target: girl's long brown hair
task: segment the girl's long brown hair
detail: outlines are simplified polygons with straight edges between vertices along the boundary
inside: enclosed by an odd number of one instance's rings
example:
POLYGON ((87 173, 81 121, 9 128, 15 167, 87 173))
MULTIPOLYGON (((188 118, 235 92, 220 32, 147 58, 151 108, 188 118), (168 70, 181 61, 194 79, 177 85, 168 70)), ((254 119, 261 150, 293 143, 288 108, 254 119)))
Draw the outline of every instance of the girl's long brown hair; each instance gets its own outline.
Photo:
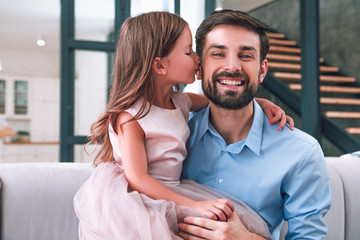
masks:
POLYGON ((152 103, 154 81, 151 68, 155 57, 164 57, 168 55, 174 46, 176 41, 183 31, 187 24, 182 18, 174 14, 167 12, 150 12, 135 17, 129 18, 124 22, 121 28, 114 61, 113 73, 114 81, 111 89, 109 101, 106 110, 91 126, 88 145, 101 143, 102 145, 93 162, 95 166, 102 162, 113 161, 113 152, 109 137, 108 127, 110 122, 115 129, 116 117, 118 113, 130 108, 139 100, 143 99, 140 111, 136 114, 132 120, 137 120, 147 115, 150 109, 146 107, 146 102, 152 103))

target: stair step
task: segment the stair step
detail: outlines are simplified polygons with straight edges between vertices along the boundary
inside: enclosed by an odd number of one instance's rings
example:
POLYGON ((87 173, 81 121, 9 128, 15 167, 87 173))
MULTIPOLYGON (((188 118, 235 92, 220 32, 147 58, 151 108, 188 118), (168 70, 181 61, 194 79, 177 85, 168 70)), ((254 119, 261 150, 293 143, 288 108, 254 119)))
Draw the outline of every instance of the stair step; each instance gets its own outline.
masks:
MULTIPOLYGON (((292 70, 296 70, 300 71, 301 69, 301 64, 287 63, 273 62, 269 62, 268 65, 269 69, 281 69, 292 70)), ((321 72, 338 72, 339 70, 339 68, 338 67, 326 66, 321 66, 319 67, 321 72)))
POLYGON ((348 127, 350 128, 345 128, 345 132, 346 131, 350 134, 360 134, 360 128, 352 127, 348 127))
POLYGON ((323 72, 330 72, 335 73, 339 71, 339 68, 338 67, 330 66, 320 66, 320 71, 323 72))
POLYGON ((272 46, 272 44, 276 45, 291 46, 297 46, 297 45, 296 41, 287 40, 273 39, 269 39, 269 42, 272 46))
POLYGON ((285 34, 280 33, 276 33, 268 32, 267 35, 269 38, 281 38, 279 39, 283 38, 281 39, 285 38, 285 34))
MULTIPOLYGON (((322 92, 339 93, 359 94, 360 94, 360 88, 358 87, 347 87, 329 86, 320 86, 320 91, 322 92)), ((302 85, 300 84, 289 84, 290 89, 297 91, 299 91, 302 89, 302 85)))
MULTIPOLYGON (((320 75, 320 81, 325 82, 333 82, 340 83, 338 82, 345 83, 352 83, 356 81, 357 80, 353 77, 337 76, 320 75)), ((278 78, 284 80, 295 80, 300 81, 301 79, 301 74, 299 73, 294 73, 278 72, 274 72, 273 75, 278 78)))
POLYGON ((346 105, 360 105, 360 99, 341 98, 333 98, 321 97, 320 99, 320 103, 323 104, 329 104, 346 105))
MULTIPOLYGON (((283 61, 300 62, 301 60, 301 56, 295 55, 278 54, 272 53, 270 53, 265 57, 269 60, 278 60, 283 61)), ((321 63, 325 62, 324 61, 324 58, 320 58, 319 61, 321 63)))
POLYGON ((301 49, 297 47, 290 47, 274 46, 270 46, 269 48, 269 52, 281 52, 292 53, 299 54, 301 53, 301 49))
POLYGON ((360 112, 340 112, 332 111, 328 111, 323 114, 329 118, 345 118, 360 119, 360 112))

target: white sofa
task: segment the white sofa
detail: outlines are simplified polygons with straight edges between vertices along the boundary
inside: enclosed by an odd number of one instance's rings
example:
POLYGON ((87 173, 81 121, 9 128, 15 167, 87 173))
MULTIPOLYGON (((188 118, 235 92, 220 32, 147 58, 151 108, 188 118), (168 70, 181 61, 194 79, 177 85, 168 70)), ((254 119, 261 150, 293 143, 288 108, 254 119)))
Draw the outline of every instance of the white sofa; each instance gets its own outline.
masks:
MULTIPOLYGON (((73 240, 78 239, 77 234, 78 222, 73 209, 73 198, 76 191, 89 176, 94 169, 90 164, 80 163, 0 163, 1 194, 0 235, 2 240, 73 240)), ((360 239, 360 226, 357 219, 360 214, 360 158, 326 158, 332 193, 332 207, 325 219, 329 227, 329 233, 326 239, 337 240, 349 240, 360 239)), ((284 232, 287 230, 285 223, 284 232)))

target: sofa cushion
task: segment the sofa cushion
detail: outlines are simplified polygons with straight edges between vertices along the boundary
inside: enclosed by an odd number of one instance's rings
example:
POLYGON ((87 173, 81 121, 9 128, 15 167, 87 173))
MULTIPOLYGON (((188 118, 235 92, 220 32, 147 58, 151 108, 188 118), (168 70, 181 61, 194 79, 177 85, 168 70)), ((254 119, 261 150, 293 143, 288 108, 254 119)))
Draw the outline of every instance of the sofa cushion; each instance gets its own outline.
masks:
POLYGON ((89 176, 93 169, 90 164, 80 163, 7 163, 1 164, 0 173, 0 179, 2 183, 2 217, 1 230, 2 239, 11 240, 25 239, 30 240, 48 239, 57 240, 68 240, 77 239, 78 221, 75 215, 73 207, 73 198, 76 192, 82 184, 89 176))

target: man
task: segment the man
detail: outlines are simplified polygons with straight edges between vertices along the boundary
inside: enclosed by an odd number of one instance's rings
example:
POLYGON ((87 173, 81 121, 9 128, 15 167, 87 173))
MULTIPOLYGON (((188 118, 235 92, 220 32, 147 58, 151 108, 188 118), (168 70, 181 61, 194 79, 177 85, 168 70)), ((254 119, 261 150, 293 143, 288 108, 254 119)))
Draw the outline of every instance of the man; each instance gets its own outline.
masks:
MULTIPOLYGON (((287 239, 323 239, 327 232, 327 227, 323 220, 330 207, 331 199, 327 169, 322 151, 317 141, 310 136, 296 129, 292 131, 286 128, 279 132, 276 127, 269 124, 268 120, 254 98, 259 85, 266 75, 268 63, 265 58, 269 48, 267 34, 268 26, 240 11, 223 10, 214 12, 203 21, 196 33, 196 48, 201 61, 202 89, 210 101, 209 107, 198 112, 190 119, 191 136, 188 141, 188 157, 184 164, 183 177, 193 179, 199 183, 213 187, 228 193, 243 201, 260 215, 267 224, 274 240, 278 239, 283 220, 288 221, 287 239)), ((215 221, 203 218, 189 217, 185 219, 186 224, 179 224, 180 235, 186 239, 200 239, 191 235, 209 239, 263 239, 247 231, 234 213, 227 222, 215 221)))

